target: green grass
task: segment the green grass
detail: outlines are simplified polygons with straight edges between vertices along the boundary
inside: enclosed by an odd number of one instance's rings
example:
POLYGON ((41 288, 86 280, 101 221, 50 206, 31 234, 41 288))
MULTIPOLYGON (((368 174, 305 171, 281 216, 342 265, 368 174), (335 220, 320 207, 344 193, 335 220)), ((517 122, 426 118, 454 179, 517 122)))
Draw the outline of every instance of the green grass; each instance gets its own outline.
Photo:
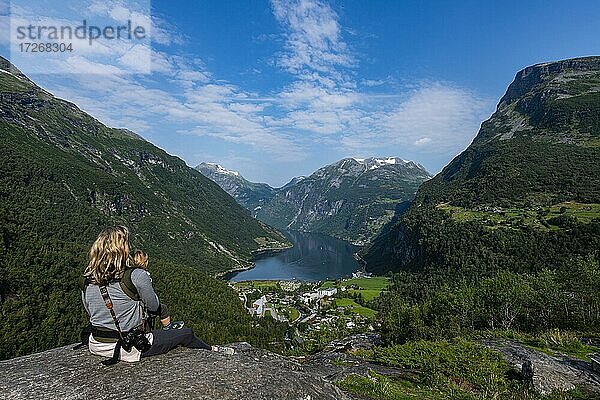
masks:
POLYGON ((521 400, 591 400, 599 398, 578 388, 565 392, 558 392, 547 395, 540 395, 523 386, 518 386, 510 390, 503 391, 501 394, 488 392, 470 391, 463 388, 438 388, 416 383, 410 379, 395 379, 371 372, 369 378, 352 374, 344 379, 337 382, 337 386, 348 392, 359 395, 364 399, 393 400, 413 400, 417 399, 438 400, 521 400))
POLYGON ((501 354, 474 343, 462 340, 455 342, 415 341, 388 347, 381 347, 358 352, 357 355, 380 364, 403 369, 398 376, 390 377, 371 372, 369 377, 352 375, 336 383, 342 390, 370 399, 402 400, 409 399, 515 399, 547 399, 586 399, 590 395, 577 389, 572 391, 543 396, 536 394, 518 380, 510 378, 510 368, 503 360, 501 354))
POLYGON ((408 380, 399 380, 393 379, 371 372, 369 378, 356 375, 352 375, 338 382, 337 385, 342 389, 348 392, 375 399, 405 400, 414 399, 420 399, 441 400, 449 398, 447 395, 433 388, 418 385, 408 380))
POLYGON ((352 299, 348 298, 336 298, 335 301, 336 307, 343 307, 350 310, 354 313, 364 316, 368 318, 374 318, 376 314, 376 311, 358 304, 352 299))
POLYGON ((336 298, 335 301, 337 307, 351 307, 357 305, 353 299, 347 298, 336 298))
POLYGON ((486 224, 488 228, 495 229, 501 227, 512 227, 527 226, 539 229, 546 229, 553 230, 560 229, 560 225, 559 221, 568 221, 570 219, 585 223, 589 223, 593 220, 600 217, 600 204, 594 203, 588 204, 573 202, 563 202, 547 207, 537 207, 534 209, 510 208, 497 210, 500 212, 489 211, 473 210, 451 205, 447 203, 439 203, 436 208, 449 213, 454 221, 459 222, 478 221, 486 224))
POLYGON ((326 289, 334 287, 338 287, 338 284, 334 281, 326 281, 321 284, 320 289, 326 289))
POLYGON ((357 393, 383 399, 429 398, 434 399, 457 398, 475 398, 482 393, 493 395, 499 395, 509 390, 509 385, 505 378, 508 368, 500 354, 473 343, 464 341, 454 343, 444 342, 416 341, 394 346, 358 352, 358 355, 375 362, 389 366, 407 369, 415 372, 396 379, 375 375, 371 379, 352 377, 338 383, 341 388, 357 393))
POLYGON ((387 290, 391 280, 387 277, 379 276, 375 276, 370 278, 356 278, 344 280, 340 282, 330 281, 324 281, 320 288, 325 289, 335 287, 339 288, 343 286, 348 287, 355 284, 360 289, 350 289, 348 293, 354 294, 359 293, 366 301, 370 301, 379 296, 382 291, 387 290))
POLYGON ((349 290, 349 293, 354 294, 361 294, 364 300, 366 301, 370 301, 379 296, 381 292, 380 290, 357 290, 351 289, 353 290, 349 290))
POLYGON ((521 342, 535 349, 556 357, 557 352, 576 358, 587 361, 590 361, 589 354, 600 351, 598 347, 583 344, 578 336, 574 332, 563 331, 556 329, 555 329, 545 332, 534 338, 523 340, 521 342))
POLYGON ((24 92, 30 90, 31 88, 30 84, 24 82, 12 75, 8 74, 4 72, 0 72, 0 92, 24 92))
POLYGON ((484 339, 497 339, 499 338, 513 340, 533 349, 540 351, 552 356, 556 356, 557 352, 586 361, 590 361, 588 355, 592 353, 599 352, 600 348, 593 346, 583 344, 581 340, 581 336, 594 337, 598 334, 580 335, 574 332, 555 329, 536 334, 530 334, 509 330, 495 329, 497 330, 480 330, 469 337, 473 340, 484 339))
POLYGON ((299 311, 294 307, 288 307, 287 309, 290 322, 295 321, 300 315, 299 311))
POLYGON ((381 276, 376 276, 369 278, 355 278, 344 281, 344 283, 346 286, 354 284, 358 286, 362 289, 369 290, 380 290, 378 291, 386 290, 389 284, 389 278, 381 276))

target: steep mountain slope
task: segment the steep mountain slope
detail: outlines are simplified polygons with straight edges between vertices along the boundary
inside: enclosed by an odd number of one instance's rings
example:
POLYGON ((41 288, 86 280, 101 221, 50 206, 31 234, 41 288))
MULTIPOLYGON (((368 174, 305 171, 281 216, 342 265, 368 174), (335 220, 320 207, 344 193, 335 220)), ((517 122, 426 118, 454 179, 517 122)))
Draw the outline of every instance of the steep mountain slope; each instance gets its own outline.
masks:
MULTIPOLYGON (((208 260, 198 267, 205 270, 223 270, 237 263, 243 263, 249 259, 250 252, 259 248, 257 239, 282 239, 279 235, 254 219, 215 184, 201 174, 186 166, 183 161, 166 153, 128 131, 107 128, 69 103, 55 98, 16 73, 10 73, 5 62, 0 78, 2 82, 0 121, 2 131, 3 179, 2 204, 7 208, 30 209, 29 213, 22 215, 23 221, 42 237, 52 236, 64 226, 64 210, 78 211, 78 215, 70 214, 75 221, 94 219, 93 226, 84 225, 84 229, 93 231, 87 241, 97 232, 98 226, 110 221, 120 221, 129 225, 149 251, 161 251, 171 259, 208 260), (44 208, 36 207, 36 201, 44 204, 44 208), (160 250, 166 243, 169 251, 160 250), (45 219, 47 224, 38 224, 45 219)), ((81 233, 76 236, 63 239, 80 239, 81 233)))
POLYGON ((217 164, 203 162, 196 167, 202 174, 218 184, 224 190, 233 197, 234 197, 239 204, 252 211, 268 202, 274 197, 276 190, 267 184, 263 183, 257 183, 251 182, 241 176, 239 172, 228 170, 217 164))
POLYGON ((134 235, 134 244, 149 253, 157 284, 168 289, 161 293, 173 303, 183 304, 182 295, 192 305, 191 296, 203 299, 189 308, 191 326, 203 317, 197 306, 214 311, 215 306, 206 304, 204 296, 208 290, 221 294, 220 320, 226 320, 232 313, 239 322, 244 315, 241 307, 236 311, 238 300, 222 284, 202 274, 188 271, 187 267, 211 273, 227 270, 250 262, 251 252, 265 246, 280 246, 286 241, 279 233, 256 220, 213 182, 183 162, 128 131, 108 128, 70 103, 56 98, 34 84, 4 59, 0 59, 0 275, 0 307, 4 322, 0 327, 0 358, 42 349, 72 340, 78 335, 77 327, 83 321, 76 289, 77 278, 85 266, 87 250, 99 231, 110 224, 126 224, 134 235), (168 275, 169 285, 161 280, 168 275))
POLYGON ((395 224, 384 231, 363 255, 372 271, 400 270, 434 270, 455 271, 454 276, 503 269, 518 271, 537 271, 548 268, 574 255, 585 255, 600 247, 600 124, 600 57, 588 57, 550 63, 538 64, 520 71, 500 102, 495 113, 484 123, 471 145, 436 176, 421 187, 410 210, 395 224))
POLYGON ((362 159, 347 158, 321 168, 308 177, 296 180, 280 189, 272 200, 256 212, 257 218, 279 228, 324 233, 359 244, 367 243, 384 225, 390 221, 398 204, 412 199, 418 187, 431 176, 420 164, 392 157, 381 159, 374 158, 362 159))

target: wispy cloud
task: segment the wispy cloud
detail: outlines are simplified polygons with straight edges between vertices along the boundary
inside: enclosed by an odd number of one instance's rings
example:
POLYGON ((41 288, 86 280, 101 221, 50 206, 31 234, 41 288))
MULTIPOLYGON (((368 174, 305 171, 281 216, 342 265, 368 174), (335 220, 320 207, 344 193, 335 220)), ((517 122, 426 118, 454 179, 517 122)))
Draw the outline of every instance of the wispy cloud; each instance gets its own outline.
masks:
POLYGON ((414 153, 446 153, 450 157, 465 147, 473 136, 490 103, 470 91, 445 82, 421 82, 397 92, 366 92, 362 90, 381 87, 390 79, 356 79, 359 62, 344 39, 339 17, 329 5, 319 0, 272 0, 273 13, 283 28, 285 42, 284 49, 277 60, 277 65, 292 74, 297 80, 279 92, 279 103, 287 112, 277 123, 283 126, 292 127, 308 135, 315 134, 314 141, 335 145, 346 152, 354 154, 365 152, 387 153, 391 147, 414 153))
POLYGON ((302 75, 306 78, 319 77, 312 73, 315 71, 340 78, 338 67, 352 67, 355 63, 355 59, 351 54, 346 43, 342 39, 338 16, 328 4, 317 0, 272 0, 273 14, 284 28, 286 41, 285 49, 278 58, 278 65, 294 74, 302 75))
MULTIPOLYGON (((449 159, 469 143, 486 111, 491 109, 490 102, 470 91, 447 82, 426 81, 390 91, 390 77, 370 78, 360 76, 360 54, 353 51, 347 29, 340 22, 340 17, 329 4, 321 0, 272 0, 271 10, 281 29, 276 38, 270 35, 269 40, 280 45, 281 49, 273 55, 273 65, 291 78, 291 82, 263 93, 252 92, 233 81, 224 80, 217 71, 211 71, 200 57, 193 58, 180 56, 178 49, 185 37, 174 25, 155 16, 143 15, 125 1, 94 1, 89 2, 85 12, 118 21, 133 19, 150 27, 155 46, 145 45, 121 48, 122 44, 98 42, 94 47, 86 46, 86 52, 52 61, 51 67, 65 74, 45 79, 48 88, 59 96, 72 101, 108 125, 133 129, 144 135, 180 136, 190 140, 196 137, 225 144, 227 159, 247 162, 249 152, 262 155, 250 157, 259 164, 252 167, 252 171, 264 171, 266 163, 287 163, 310 159, 312 153, 331 147, 331 157, 350 154, 363 156, 382 154, 426 156, 432 154, 449 159), (143 61, 150 56, 152 74, 137 74, 146 67, 143 61), (121 55, 110 60, 105 56, 116 51, 121 55)), ((207 149, 190 149, 189 154, 215 154, 207 149)), ((202 161, 191 158, 190 163, 202 161)))
POLYGON ((389 110, 381 110, 371 113, 368 119, 356 123, 354 133, 345 135, 342 140, 343 145, 350 151, 356 151, 362 149, 383 149, 389 146, 410 149, 424 153, 435 153, 453 155, 464 148, 474 136, 484 115, 490 109, 490 100, 482 98, 467 90, 446 83, 436 82, 426 82, 409 92, 404 99, 396 104, 389 110))

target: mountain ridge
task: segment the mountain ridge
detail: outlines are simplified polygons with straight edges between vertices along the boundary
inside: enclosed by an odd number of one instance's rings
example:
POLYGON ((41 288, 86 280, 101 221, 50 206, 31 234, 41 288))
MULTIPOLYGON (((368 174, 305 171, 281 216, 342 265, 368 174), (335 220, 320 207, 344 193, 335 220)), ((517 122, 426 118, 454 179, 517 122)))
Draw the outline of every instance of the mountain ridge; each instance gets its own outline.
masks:
MULTIPOLYGON (((432 267, 433 260, 451 256, 438 250, 430 251, 425 248, 422 235, 432 235, 439 241, 443 231, 432 226, 425 220, 446 221, 456 230, 454 235, 471 225, 483 225, 484 232, 476 242, 484 248, 500 246, 510 236, 505 227, 515 230, 514 236, 524 235, 525 230, 533 229, 539 240, 556 236, 568 226, 559 226, 566 217, 560 215, 560 211, 578 220, 589 221, 582 215, 581 207, 594 208, 594 203, 600 203, 600 170, 596 161, 600 156, 600 57, 586 57, 558 62, 537 64, 519 71, 491 117, 482 123, 481 128, 469 147, 456 157, 437 175, 422 185, 405 217, 375 240, 370 249, 365 251, 364 257, 372 269, 378 271, 432 267), (501 241, 491 239, 495 234, 508 236, 501 241), (490 242, 483 245, 478 241, 490 238, 490 242)), ((584 253, 592 247, 596 236, 590 232, 591 237, 561 255, 571 252, 584 253)), ((538 254, 539 258, 530 267, 539 269, 542 262, 553 263, 544 254, 538 254)), ((519 255, 506 253, 507 249, 495 248, 492 252, 514 260, 519 255)), ((430 243, 430 248, 439 248, 443 245, 430 243)), ((593 225, 582 225, 581 229, 592 229, 593 225)), ((520 244, 530 243, 530 238, 520 244)))
POLYGON ((217 164, 201 164, 196 168, 215 181, 240 203, 250 210, 259 219, 280 229, 287 229, 328 234, 358 244, 363 244, 369 241, 379 229, 390 221, 398 204, 411 200, 419 184, 431 176, 421 164, 397 157, 381 157, 359 158, 347 157, 318 169, 307 177, 296 177, 280 188, 265 187, 266 184, 255 184, 246 180, 236 171, 230 171, 217 164))

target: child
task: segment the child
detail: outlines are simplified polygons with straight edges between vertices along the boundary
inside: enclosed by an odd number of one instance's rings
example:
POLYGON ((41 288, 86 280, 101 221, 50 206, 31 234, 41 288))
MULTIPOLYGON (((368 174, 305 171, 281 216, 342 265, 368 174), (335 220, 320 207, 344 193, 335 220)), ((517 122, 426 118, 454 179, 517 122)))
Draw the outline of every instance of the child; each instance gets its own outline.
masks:
MULTIPOLYGON (((166 305, 161 303, 159 307, 160 319, 162 325, 164 330, 175 329, 181 329, 184 325, 184 321, 177 321, 173 322, 169 313, 166 305)), ((135 250, 132 256, 133 266, 135 268, 147 269, 148 263, 148 255, 144 252, 140 250, 135 250)))

